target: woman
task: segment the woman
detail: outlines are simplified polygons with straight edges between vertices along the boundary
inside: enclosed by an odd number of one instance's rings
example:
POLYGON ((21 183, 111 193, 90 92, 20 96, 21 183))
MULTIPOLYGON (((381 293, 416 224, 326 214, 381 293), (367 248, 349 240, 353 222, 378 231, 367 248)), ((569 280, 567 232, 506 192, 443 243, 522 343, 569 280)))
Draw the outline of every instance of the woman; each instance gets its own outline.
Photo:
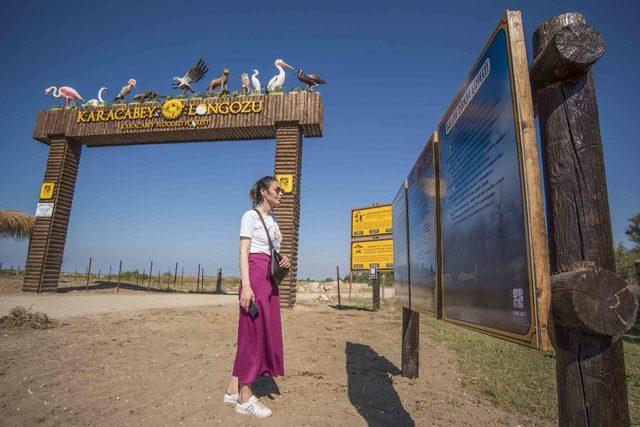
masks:
MULTIPOLYGON (((236 412, 261 418, 272 416, 272 412, 254 396, 250 385, 258 376, 284 376, 283 350, 279 295, 277 286, 270 279, 270 249, 265 228, 260 218, 262 216, 275 249, 279 250, 282 239, 278 225, 271 215, 272 209, 280 204, 283 191, 275 177, 266 176, 254 184, 249 193, 254 209, 246 211, 242 217, 240 231, 240 247, 239 258, 241 281, 239 292, 240 308, 236 355, 231 378, 223 399, 225 403, 235 404, 236 412), (251 300, 258 306, 258 314, 254 316, 248 314, 251 300)), ((290 268, 290 260, 285 255, 279 265, 284 268, 290 268)))

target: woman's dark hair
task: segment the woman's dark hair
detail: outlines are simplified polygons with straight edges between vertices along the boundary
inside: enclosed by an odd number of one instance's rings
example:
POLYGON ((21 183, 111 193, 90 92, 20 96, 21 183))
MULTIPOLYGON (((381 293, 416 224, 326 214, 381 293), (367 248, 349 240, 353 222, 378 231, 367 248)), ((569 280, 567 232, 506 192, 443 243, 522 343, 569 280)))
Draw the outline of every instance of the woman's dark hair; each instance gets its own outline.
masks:
POLYGON ((267 192, 272 182, 277 182, 274 176, 265 176, 256 182, 252 187, 249 193, 250 198, 252 203, 252 207, 256 207, 258 205, 263 201, 263 197, 260 190, 264 189, 267 192))

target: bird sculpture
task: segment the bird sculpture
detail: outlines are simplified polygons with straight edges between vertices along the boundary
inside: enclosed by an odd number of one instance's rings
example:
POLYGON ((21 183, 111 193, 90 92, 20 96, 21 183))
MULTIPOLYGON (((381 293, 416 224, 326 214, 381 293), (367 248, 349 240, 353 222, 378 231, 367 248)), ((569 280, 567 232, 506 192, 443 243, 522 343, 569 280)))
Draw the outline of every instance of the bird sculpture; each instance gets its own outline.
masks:
POLYGON ((69 102, 74 100, 74 106, 76 100, 85 101, 76 90, 70 87, 64 86, 59 88, 52 86, 45 90, 45 95, 48 96, 52 92, 53 97, 58 98, 62 97, 65 98, 65 108, 69 108, 69 102))
POLYGON ((116 103, 120 103, 124 102, 126 95, 127 95, 131 92, 132 88, 136 86, 137 83, 135 79, 129 79, 129 80, 126 86, 122 87, 120 91, 116 97, 115 97, 113 102, 116 103))
POLYGON ((294 68, 286 63, 281 59, 277 59, 274 63, 276 68, 279 70, 278 74, 275 76, 268 82, 266 90, 269 92, 282 89, 285 81, 286 73, 282 67, 285 66, 293 70, 295 70, 294 68))
POLYGON ((165 98, 167 97, 162 95, 161 95, 154 91, 147 91, 135 95, 133 98, 134 101, 143 103, 145 102, 154 101, 158 99, 165 98))
POLYGON ((326 83, 326 81, 316 74, 312 73, 307 74, 303 74, 303 70, 298 68, 297 72, 297 76, 299 81, 307 85, 307 89, 310 91, 313 91, 313 88, 326 83))
POLYGON ((242 73, 241 77, 242 87, 242 92, 245 93, 249 93, 251 89, 251 87, 249 77, 247 73, 242 73))
POLYGON ((252 85, 255 91, 259 93, 261 92, 261 84, 258 78, 256 77, 260 74, 259 73, 257 69, 254 69, 251 78, 252 85))
POLYGON ((107 92, 107 88, 105 87, 101 87, 98 93, 97 98, 99 99, 91 99, 84 104, 82 105, 85 107, 89 106, 92 107, 100 106, 105 104, 105 102, 102 97, 103 92, 107 92))
POLYGON ((174 89, 181 89, 186 96, 188 90, 189 91, 195 94, 195 90, 192 88, 191 83, 195 83, 202 79, 205 74, 207 73, 208 69, 203 59, 201 58, 194 67, 191 68, 182 78, 178 77, 173 78, 174 81, 173 86, 174 89))
POLYGON ((219 77, 215 79, 211 80, 207 87, 207 91, 213 91, 216 87, 220 86, 221 90, 224 92, 228 92, 228 86, 227 88, 228 79, 230 71, 227 67, 223 70, 223 74, 219 77))

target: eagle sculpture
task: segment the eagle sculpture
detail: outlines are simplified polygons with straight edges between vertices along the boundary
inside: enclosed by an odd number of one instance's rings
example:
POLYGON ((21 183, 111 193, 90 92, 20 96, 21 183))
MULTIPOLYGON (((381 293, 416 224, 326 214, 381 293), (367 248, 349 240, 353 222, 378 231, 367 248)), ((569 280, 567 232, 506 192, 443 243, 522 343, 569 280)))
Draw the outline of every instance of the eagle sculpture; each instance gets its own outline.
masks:
POLYGON ((195 90, 191 87, 191 83, 195 83, 202 79, 205 74, 207 73, 208 69, 203 59, 201 58, 194 67, 191 68, 182 78, 178 77, 173 78, 174 81, 173 86, 174 89, 181 89, 185 95, 189 91, 195 94, 195 90))

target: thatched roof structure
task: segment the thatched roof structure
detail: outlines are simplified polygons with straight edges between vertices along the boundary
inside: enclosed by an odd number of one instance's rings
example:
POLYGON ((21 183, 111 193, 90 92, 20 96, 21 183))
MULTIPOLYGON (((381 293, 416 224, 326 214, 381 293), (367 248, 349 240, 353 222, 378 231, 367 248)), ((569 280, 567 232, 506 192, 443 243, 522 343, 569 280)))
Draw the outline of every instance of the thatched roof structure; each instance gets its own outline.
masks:
POLYGON ((35 222, 35 217, 23 213, 18 211, 8 210, 0 210, 0 238, 14 238, 19 240, 28 239, 31 237, 35 222))

